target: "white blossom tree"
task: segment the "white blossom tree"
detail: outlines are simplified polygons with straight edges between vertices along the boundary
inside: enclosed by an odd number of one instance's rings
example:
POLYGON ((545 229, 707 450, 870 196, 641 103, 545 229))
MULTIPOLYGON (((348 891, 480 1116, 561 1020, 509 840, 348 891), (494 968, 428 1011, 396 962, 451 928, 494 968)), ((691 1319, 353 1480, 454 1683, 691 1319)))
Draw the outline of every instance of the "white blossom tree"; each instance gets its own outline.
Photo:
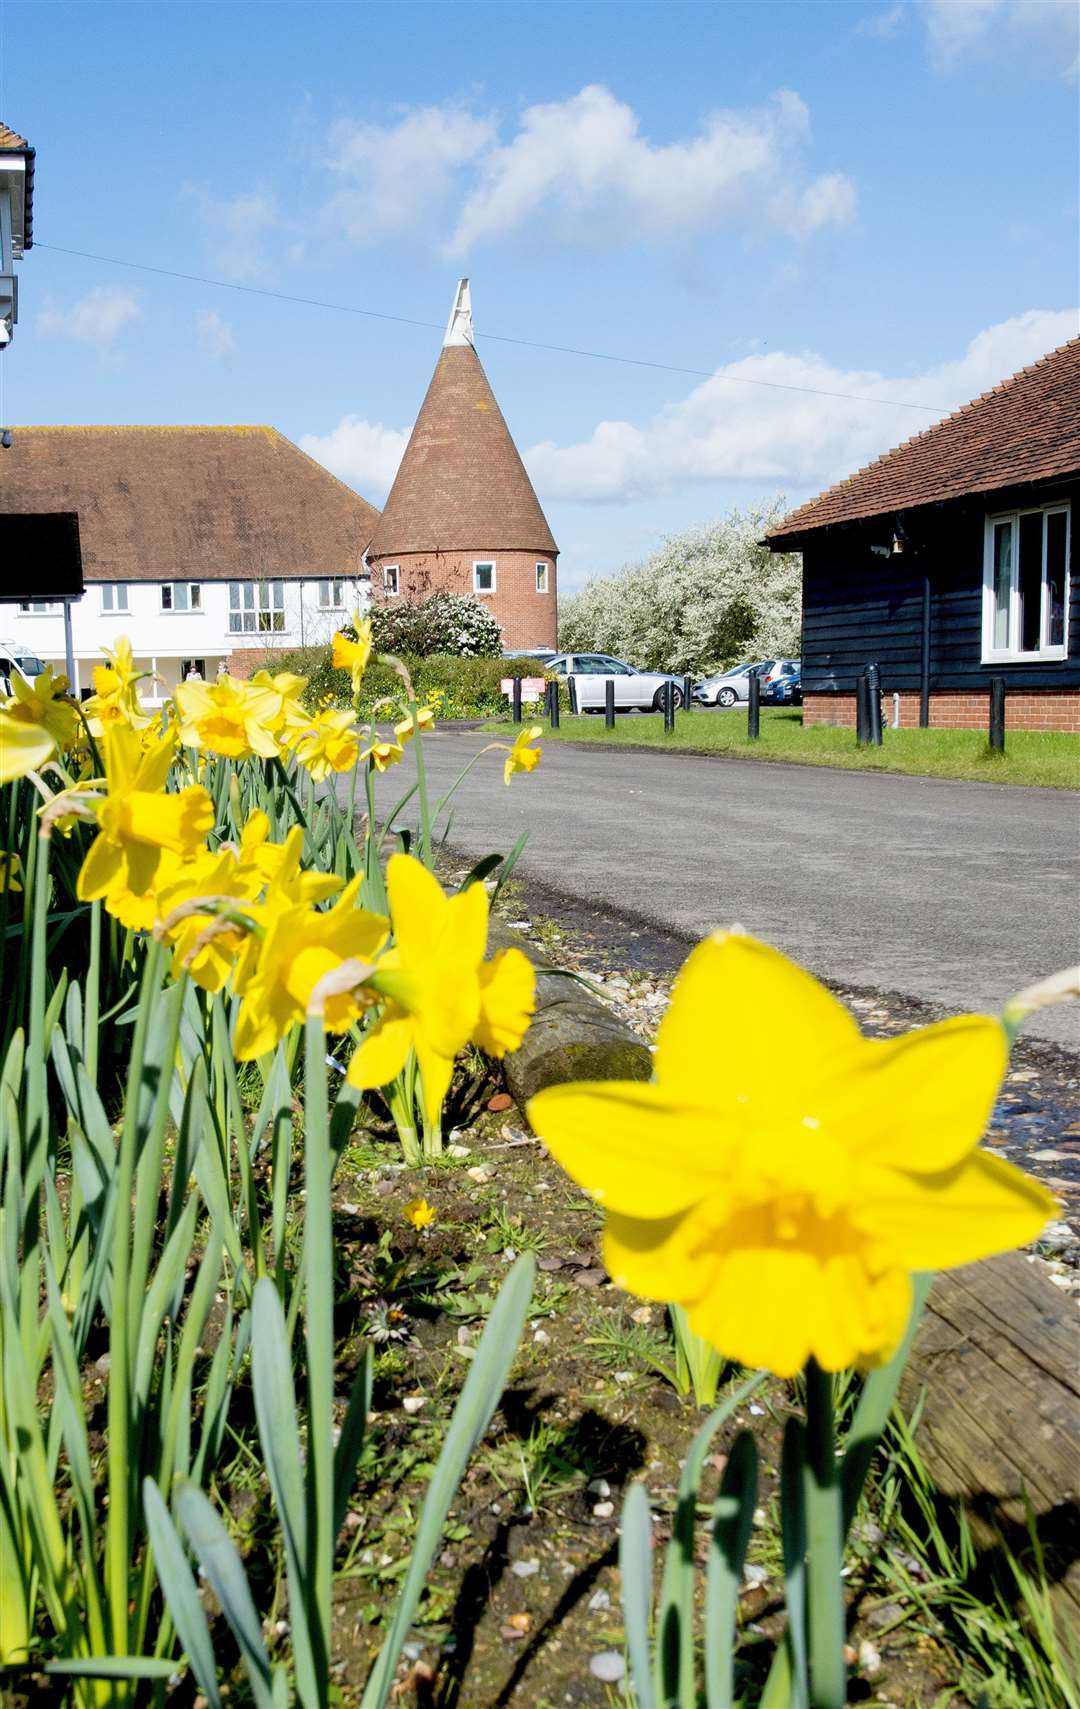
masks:
POLYGON ((724 668, 746 657, 798 657, 800 648, 801 564, 800 554, 774 554, 760 542, 786 511, 784 499, 778 498, 766 505, 732 513, 716 522, 669 537, 655 554, 608 576, 590 578, 578 592, 560 600, 559 643, 564 650, 599 651, 625 658, 642 668, 702 674, 724 668))

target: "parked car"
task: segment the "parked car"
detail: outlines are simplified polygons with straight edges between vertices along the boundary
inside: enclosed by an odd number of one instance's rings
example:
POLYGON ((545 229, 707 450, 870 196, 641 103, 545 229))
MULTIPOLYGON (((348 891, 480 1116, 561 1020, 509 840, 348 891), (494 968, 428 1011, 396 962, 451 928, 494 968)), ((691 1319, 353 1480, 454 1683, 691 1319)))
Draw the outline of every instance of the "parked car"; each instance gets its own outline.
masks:
POLYGON ((801 674, 801 666, 793 661, 780 661, 780 670, 763 683, 761 694, 762 703, 773 705, 790 704, 798 705, 802 703, 801 674))
POLYGON ((696 684, 693 691, 694 698, 702 704, 729 707, 749 699, 749 682, 752 676, 761 677, 764 689, 766 680, 783 665, 792 661, 769 660, 746 662, 728 671, 703 679, 696 684))
POLYGON ((43 662, 35 656, 27 653, 18 643, 0 639, 0 693, 9 698, 13 692, 12 680, 17 675, 29 684, 45 670, 43 662))
POLYGON ((555 649, 543 647, 525 648, 503 649, 500 656, 505 659, 518 658, 526 658, 535 659, 548 668, 551 660, 555 657, 555 649))
POLYGON ((559 654, 548 663, 547 669, 563 678, 573 678, 579 709, 583 711, 604 710, 607 679, 613 679, 615 687, 615 705, 617 710, 661 710, 664 685, 670 680, 674 685, 674 705, 679 708, 684 702, 679 680, 673 673, 637 671, 632 665, 608 655, 580 654, 559 654))

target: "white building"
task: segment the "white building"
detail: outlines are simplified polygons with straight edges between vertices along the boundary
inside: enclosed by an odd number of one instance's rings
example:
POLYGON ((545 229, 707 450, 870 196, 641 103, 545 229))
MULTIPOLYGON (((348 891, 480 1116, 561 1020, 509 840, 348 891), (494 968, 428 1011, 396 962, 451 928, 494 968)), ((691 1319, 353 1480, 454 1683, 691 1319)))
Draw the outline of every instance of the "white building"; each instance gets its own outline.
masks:
MULTIPOLYGON (((367 606, 370 583, 363 556, 379 512, 275 430, 267 427, 12 427, 10 448, 0 448, 0 512, 75 512, 78 518, 86 593, 71 609, 77 692, 91 692, 93 667, 121 634, 130 638, 138 665, 155 677, 148 700, 166 697, 191 669, 212 681, 221 665, 241 676, 273 660, 273 653, 324 642, 356 606, 367 606)), ((62 604, 10 600, 0 604, 0 649, 33 655, 63 670, 66 644, 62 604)), ((0 564, 0 602, 4 602, 4 567, 0 564)))
POLYGON ((33 184, 35 151, 25 140, 0 120, 0 351, 10 343, 18 311, 18 292, 14 264, 32 245, 33 184))

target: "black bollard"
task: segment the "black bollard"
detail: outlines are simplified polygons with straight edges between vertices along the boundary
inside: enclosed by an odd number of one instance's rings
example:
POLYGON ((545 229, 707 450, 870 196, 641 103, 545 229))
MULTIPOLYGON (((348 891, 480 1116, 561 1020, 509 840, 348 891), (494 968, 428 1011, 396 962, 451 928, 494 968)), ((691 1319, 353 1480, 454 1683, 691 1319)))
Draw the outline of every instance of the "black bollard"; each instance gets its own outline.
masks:
POLYGON ((615 686, 613 677, 608 677, 605 684, 605 724, 607 729, 613 729, 615 725, 615 686))
POLYGON ((682 684, 683 706, 684 710, 690 710, 693 705, 692 691, 693 687, 692 678, 689 676, 684 676, 682 680, 682 684))
POLYGON ((549 724, 552 729, 558 728, 560 724, 561 707, 560 698, 560 684, 556 681, 549 681, 546 686, 549 724))
POLYGON ((881 691, 880 672, 877 663, 872 663, 867 670, 868 724, 868 739, 872 744, 880 747, 883 743, 881 708, 881 691))
POLYGON ((1005 748, 1005 702, 1006 696, 1005 679, 999 676, 990 680, 989 745, 992 751, 1003 753, 1005 748))
POLYGON ((675 685, 669 677, 664 684, 662 697, 663 701, 664 723, 665 734, 674 731, 675 725, 675 685))
POLYGON ((749 678, 748 687, 748 707, 747 730, 748 739, 755 740, 760 738, 760 700, 761 688, 760 677, 754 672, 749 678))
POLYGON ((579 709, 578 696, 575 677, 572 673, 568 673, 567 680, 569 703, 571 714, 577 716, 579 709))
POLYGON ((860 673, 856 680, 856 738, 858 746, 865 745, 869 740, 869 688, 866 673, 860 673))
POLYGON ((512 680, 512 719, 515 724, 520 724, 522 720, 522 689, 520 676, 515 675, 512 680))

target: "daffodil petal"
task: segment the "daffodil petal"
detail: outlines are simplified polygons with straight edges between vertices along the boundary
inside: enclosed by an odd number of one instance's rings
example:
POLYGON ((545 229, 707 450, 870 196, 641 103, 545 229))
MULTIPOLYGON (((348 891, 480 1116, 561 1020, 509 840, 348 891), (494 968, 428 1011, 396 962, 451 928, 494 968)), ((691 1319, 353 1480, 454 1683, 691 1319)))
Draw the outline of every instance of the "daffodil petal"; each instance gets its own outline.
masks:
POLYGON ((104 834, 100 832, 91 845, 80 870, 76 887, 78 898, 83 901, 91 901, 103 897, 119 876, 123 863, 123 856, 120 846, 104 834))
POLYGON ((435 1126, 439 1120, 444 1099, 451 1083, 453 1068, 453 1059, 442 1056, 426 1046, 423 1041, 418 1039, 416 1045, 417 1057, 421 1078, 422 1100, 425 1117, 429 1126, 435 1126))
POLYGON ((362 1090, 376 1088, 389 1084, 404 1068, 413 1044, 414 1029, 410 1018, 388 1010, 367 1034, 351 1059, 347 1072, 347 1078, 350 1085, 362 1090))
POLYGON ((950 1167, 974 1149, 984 1132, 1008 1062, 1008 1043, 999 1021, 987 1016, 967 1015, 939 1023, 888 1041, 865 1041, 859 1054, 829 1091, 829 1129, 841 1132, 853 1155, 887 1164, 896 1160, 905 1170, 936 1172, 950 1167))
POLYGON ((603 1261, 616 1286, 635 1294, 669 1303, 696 1299, 703 1295, 718 1267, 719 1253, 702 1242, 700 1227, 692 1210, 661 1219, 625 1216, 607 1211, 603 1235, 603 1261))
POLYGON ((737 1139, 734 1131, 717 1132, 715 1112, 681 1102, 653 1083, 614 1081, 553 1086, 531 1098, 526 1112, 531 1126, 564 1169, 605 1207, 627 1216, 657 1219, 671 1216, 725 1185, 737 1139))
POLYGON ((32 770, 36 770, 55 752, 56 744, 51 734, 40 724, 13 718, 0 711, 0 784, 8 783, 32 770))
POLYGON ((717 933, 696 946, 680 973, 657 1038, 656 1075, 659 1086, 709 1086, 709 1101, 721 1108, 745 1108, 766 1098, 770 1110, 795 1107, 833 1061, 842 1060, 861 1044, 858 1026, 843 1006, 815 979, 773 948, 739 933, 717 933), (771 1017, 797 1015, 798 1025, 774 1024, 771 1017))
POLYGON ((434 875, 421 862, 408 855, 395 853, 387 864, 386 883, 395 938, 405 960, 425 958, 430 954, 434 936, 440 932, 449 903, 434 875))
POLYGON ((911 1270, 933 1270, 960 1265, 1033 1241, 1058 1208, 1052 1195, 1040 1184, 1003 1159, 978 1150, 963 1161, 935 1175, 906 1173, 897 1168, 872 1167, 863 1171, 860 1194, 868 1221, 911 1270))

